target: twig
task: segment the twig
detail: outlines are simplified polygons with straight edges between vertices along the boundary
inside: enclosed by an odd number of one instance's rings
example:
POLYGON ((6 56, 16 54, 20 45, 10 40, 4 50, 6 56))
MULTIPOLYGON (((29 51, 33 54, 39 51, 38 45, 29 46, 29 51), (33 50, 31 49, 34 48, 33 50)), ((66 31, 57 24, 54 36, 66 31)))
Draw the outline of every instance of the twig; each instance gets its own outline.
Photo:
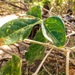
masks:
POLYGON ((74 25, 68 21, 63 18, 61 18, 62 20, 67 22, 68 23, 72 26, 75 27, 75 25, 74 25))
POLYGON ((8 4, 21 9, 27 11, 27 9, 21 7, 13 4, 12 3, 5 0, 0 0, 8 4))
POLYGON ((69 50, 66 54, 66 75, 69 75, 69 56, 70 52, 69 50))
POLYGON ((53 46, 46 55, 42 61, 37 69, 33 75, 37 75, 37 74, 42 66, 46 59, 53 49, 53 46))
MULTIPOLYGON (((55 45, 51 45, 47 43, 44 43, 32 40, 26 39, 24 39, 24 42, 31 43, 39 44, 44 46, 47 47, 52 48, 52 47, 58 50, 60 50, 66 53, 68 51, 65 49, 70 49, 68 50, 73 51, 75 52, 74 48, 73 50, 71 48, 65 47, 62 48, 54 46, 55 45)), ((70 59, 69 60, 75 65, 74 61, 70 59)))
POLYGON ((59 66, 58 61, 56 56, 57 63, 56 64, 56 75, 58 75, 58 64, 59 66))
POLYGON ((75 46, 74 46, 69 49, 71 49, 75 50, 75 46))
POLYGON ((19 44, 27 48, 29 48, 29 45, 26 44, 22 42, 16 42, 19 44))
POLYGON ((1 50, 11 55, 17 55, 13 53, 8 51, 9 50, 6 50, 0 46, 0 50, 1 50))
MULTIPOLYGON (((52 8, 48 11, 51 12, 53 8, 54 7, 50 7, 52 8)), ((50 14, 49 12, 49 16, 53 16, 50 14)))
POLYGON ((75 64, 75 60, 73 59, 69 59, 74 66, 75 64))
POLYGON ((45 66, 43 65, 44 70, 50 75, 52 74, 47 70, 45 66))
POLYGON ((74 32, 72 33, 71 33, 65 37, 68 37, 75 34, 75 32, 74 32))
POLYGON ((75 57, 74 52, 71 52, 72 58, 75 59, 75 57))
POLYGON ((70 48, 71 51, 75 52, 75 45, 74 48, 70 48))
POLYGON ((24 42, 26 42, 30 43, 28 42, 38 44, 51 48, 53 47, 53 48, 64 51, 65 52, 66 52, 68 51, 64 48, 57 47, 53 45, 47 44, 49 43, 44 43, 32 40, 28 39, 24 39, 24 42))
POLYGON ((65 45, 64 46, 64 47, 67 46, 68 42, 69 44, 69 39, 68 39, 65 45))

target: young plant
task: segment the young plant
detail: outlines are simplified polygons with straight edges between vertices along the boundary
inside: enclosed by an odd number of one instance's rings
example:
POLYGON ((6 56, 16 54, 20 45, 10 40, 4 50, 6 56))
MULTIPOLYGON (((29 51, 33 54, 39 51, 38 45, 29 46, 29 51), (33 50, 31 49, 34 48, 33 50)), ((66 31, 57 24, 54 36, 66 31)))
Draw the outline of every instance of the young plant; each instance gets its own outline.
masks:
MULTIPOLYGON (((0 45, 9 45, 19 41, 22 41, 29 36, 34 25, 35 26, 36 24, 40 24, 41 26, 41 28, 37 33, 33 39, 33 40, 45 43, 48 41, 52 42, 55 46, 60 47, 64 46, 66 39, 65 28, 64 24, 60 18, 55 16, 50 17, 45 20, 42 20, 42 16, 41 11, 42 13, 42 8, 39 6, 35 6, 29 10, 26 14, 20 15, 22 16, 33 17, 33 19, 27 19, 21 18, 12 20, 3 25, 0 29, 0 45)), ((31 44, 28 50, 29 51, 25 53, 25 57, 27 61, 30 65, 32 63, 37 59, 43 59, 44 55, 45 47, 41 45, 37 44, 33 44, 35 43, 31 44)), ((14 75, 16 75, 15 73, 14 75)))

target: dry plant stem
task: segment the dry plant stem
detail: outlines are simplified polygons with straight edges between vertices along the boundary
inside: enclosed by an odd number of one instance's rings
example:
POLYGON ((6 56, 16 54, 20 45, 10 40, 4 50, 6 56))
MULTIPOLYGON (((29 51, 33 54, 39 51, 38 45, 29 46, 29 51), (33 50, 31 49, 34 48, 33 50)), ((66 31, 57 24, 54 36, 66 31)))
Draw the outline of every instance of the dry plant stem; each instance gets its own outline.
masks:
POLYGON ((39 71, 46 59, 53 49, 53 46, 46 55, 42 61, 37 69, 33 75, 37 75, 39 71))
POLYGON ((73 59, 69 59, 74 66, 75 64, 75 60, 73 59))
POLYGON ((66 75, 69 75, 69 56, 70 52, 69 50, 66 54, 66 75))
POLYGON ((29 48, 29 45, 25 44, 21 42, 16 42, 19 44, 27 48, 29 48))
POLYGON ((23 10, 26 10, 27 12, 27 9, 21 7, 13 4, 10 2, 6 0, 0 0, 4 2, 5 2, 5 3, 13 6, 19 8, 23 10))
POLYGON ((1 47, 0 46, 0 50, 1 50, 11 55, 17 55, 13 53, 5 50, 1 47))
POLYGON ((71 33, 65 37, 68 37, 75 34, 75 32, 73 33, 71 33))
POLYGON ((69 48, 75 50, 75 46, 73 47, 69 48))
POLYGON ((57 47, 53 45, 47 44, 49 43, 44 43, 32 40, 28 39, 24 39, 24 42, 31 43, 39 44, 44 46, 47 47, 51 48, 52 47, 59 50, 66 52, 68 51, 65 49, 68 49, 75 52, 73 48, 73 50, 70 48, 66 47, 60 48, 62 47, 57 47))
POLYGON ((43 67, 48 74, 51 75, 51 73, 47 70, 45 66, 43 64, 43 67))
POLYGON ((69 49, 71 51, 75 52, 75 46, 70 48, 67 47, 67 49, 69 49))
POLYGON ((75 27, 75 25, 74 25, 68 21, 63 18, 61 18, 62 20, 67 22, 68 23, 72 26, 75 27))
POLYGON ((68 39, 65 45, 64 46, 64 47, 67 46, 68 42, 69 44, 69 39, 68 39))
MULTIPOLYGON (((53 45, 47 44, 49 43, 44 43, 32 40, 28 39, 24 39, 24 42, 31 43, 39 44, 49 48, 53 48, 52 47, 58 50, 60 50, 66 53, 68 51, 65 49, 69 49, 70 51, 74 51, 75 52, 74 48, 75 50, 75 46, 73 49, 66 47, 62 47, 64 48, 57 47, 53 45)), ((75 62, 73 60, 69 59, 72 63, 73 64, 75 65, 75 62)))
MULTIPOLYGON (((48 11, 51 12, 53 8, 54 7, 50 7, 52 8, 48 11)), ((49 16, 53 16, 50 14, 49 12, 49 16)))
POLYGON ((67 52, 65 48, 56 47, 56 46, 48 44, 49 43, 44 43, 32 40, 28 39, 24 39, 24 42, 26 42, 38 44, 51 48, 53 47, 53 48, 64 51, 65 52, 67 52))

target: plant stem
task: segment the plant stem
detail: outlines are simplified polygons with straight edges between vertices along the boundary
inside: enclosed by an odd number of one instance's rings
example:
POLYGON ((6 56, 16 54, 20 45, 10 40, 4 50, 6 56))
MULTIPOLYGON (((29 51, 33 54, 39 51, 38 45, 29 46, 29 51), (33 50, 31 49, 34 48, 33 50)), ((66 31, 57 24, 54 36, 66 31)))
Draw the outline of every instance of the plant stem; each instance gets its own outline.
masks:
POLYGON ((0 50, 1 50, 11 55, 17 55, 13 53, 8 51, 9 50, 5 50, 4 48, 1 47, 3 46, 0 46, 0 50))
POLYGON ((66 55, 66 75, 69 75, 69 57, 70 51, 68 51, 66 55))
POLYGON ((24 39, 24 42, 26 42, 30 43, 28 42, 38 44, 51 48, 52 48, 52 47, 56 49, 61 50, 65 52, 67 52, 67 51, 64 46, 62 49, 61 47, 57 47, 53 45, 47 44, 49 43, 44 43, 32 40, 28 39, 24 39))
POLYGON ((45 66, 43 64, 43 67, 48 74, 51 75, 51 73, 47 70, 45 66))
POLYGON ((51 48, 42 61, 36 71, 33 75, 37 75, 37 74, 42 66, 46 59, 53 49, 54 48, 51 48))
POLYGON ((75 32, 73 33, 71 33, 65 37, 68 37, 75 34, 75 32))
MULTIPOLYGON (((75 47, 73 48, 63 47, 64 48, 53 46, 55 45, 51 45, 47 43, 44 43, 32 40, 28 39, 24 39, 24 42, 31 43, 39 44, 49 48, 53 48, 52 47, 58 50, 60 50, 66 53, 66 52, 70 51, 74 51, 75 52, 74 48, 75 49, 75 47)), ((72 63, 73 64, 75 65, 75 62, 71 59, 69 59, 72 63)), ((66 56, 66 55, 65 54, 65 56, 66 56)))

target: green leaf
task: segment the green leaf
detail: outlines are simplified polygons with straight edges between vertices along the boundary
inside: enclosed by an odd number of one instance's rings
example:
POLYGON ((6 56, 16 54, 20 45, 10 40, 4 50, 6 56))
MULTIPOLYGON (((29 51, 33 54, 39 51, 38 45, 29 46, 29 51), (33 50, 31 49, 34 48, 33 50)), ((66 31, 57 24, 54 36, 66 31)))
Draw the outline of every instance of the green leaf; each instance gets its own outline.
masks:
POLYGON ((8 44, 12 44, 18 41, 21 41, 29 36, 32 29, 34 25, 36 25, 39 21, 38 20, 30 19, 24 19, 20 18, 22 19, 15 19, 11 21, 10 21, 3 25, 0 29, 0 45, 8 44))
POLYGON ((21 58, 15 55, 12 55, 12 58, 8 61, 7 62, 2 68, 0 74, 5 75, 21 75, 21 70, 22 62, 21 58))
POLYGON ((36 18, 34 16, 25 14, 17 14, 20 16, 24 16, 30 18, 36 18))
POLYGON ((48 18, 45 20, 44 21, 42 24, 42 30, 44 37, 50 41, 55 45, 59 47, 59 46, 63 46, 64 45, 66 40, 65 27, 62 21, 59 17, 54 16, 49 18, 48 18))
MULTIPOLYGON (((25 53, 25 57, 29 64, 30 64, 37 59, 43 59, 44 55, 45 47, 41 45, 37 44, 31 44, 28 50, 29 51, 25 53)), ((38 41, 45 43, 46 41, 46 40, 43 35, 42 32, 43 31, 39 31, 36 35, 33 40, 38 41)))
POLYGON ((33 17, 40 19, 42 19, 41 12, 41 7, 39 6, 35 6, 33 7, 25 14, 17 14, 20 16, 33 17))
POLYGON ((35 6, 33 7, 25 14, 33 16, 37 18, 42 19, 41 12, 41 7, 39 6, 35 6))

